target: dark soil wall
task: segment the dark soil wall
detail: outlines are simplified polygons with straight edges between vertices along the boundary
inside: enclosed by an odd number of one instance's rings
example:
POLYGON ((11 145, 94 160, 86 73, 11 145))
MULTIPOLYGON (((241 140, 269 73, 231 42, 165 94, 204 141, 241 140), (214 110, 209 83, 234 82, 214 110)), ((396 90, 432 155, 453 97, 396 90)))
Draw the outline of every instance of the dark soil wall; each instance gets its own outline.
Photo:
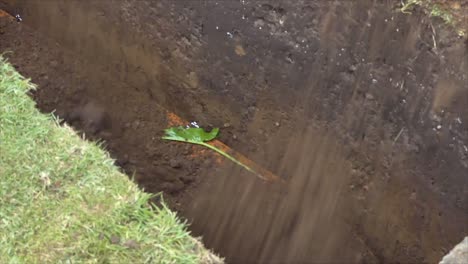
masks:
POLYGON ((10 60, 42 87, 35 96, 44 112, 57 109, 57 113, 87 132, 108 142, 110 150, 127 172, 136 171, 137 181, 150 192, 165 191, 176 209, 193 222, 194 233, 205 235, 205 242, 233 261, 301 261, 305 260, 371 262, 436 262, 468 232, 468 75, 467 41, 458 38, 436 20, 430 20, 416 14, 409 16, 394 10, 394 2, 375 3, 371 1, 107 1, 2 1, 8 11, 21 14, 24 20, 20 28, 9 24, 0 46, 17 52, 10 60), (223 127, 221 140, 288 180, 286 186, 265 186, 254 177, 229 166, 216 169, 209 161, 187 162, 188 149, 156 141, 166 123, 164 109, 168 109, 190 120, 196 120, 203 125, 223 127), (111 126, 87 128, 78 121, 90 106, 89 101, 100 107, 91 107, 109 116, 111 126), (38 69, 30 65, 32 55, 38 57, 38 69))

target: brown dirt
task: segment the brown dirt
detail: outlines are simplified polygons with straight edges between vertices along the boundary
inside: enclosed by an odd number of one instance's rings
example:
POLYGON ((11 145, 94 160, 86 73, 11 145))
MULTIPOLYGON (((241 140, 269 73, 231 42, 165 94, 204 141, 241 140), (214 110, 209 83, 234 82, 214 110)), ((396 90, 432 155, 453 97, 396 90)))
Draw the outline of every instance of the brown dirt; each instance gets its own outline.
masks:
POLYGON ((54 112, 94 140, 101 139, 122 168, 149 192, 164 192, 172 207, 189 220, 193 233, 204 236, 204 243, 234 263, 315 263, 319 262, 392 263, 435 263, 468 233, 468 125, 467 44, 442 24, 417 15, 408 16, 395 11, 393 5, 363 1, 215 1, 51 1, 45 2, 0 0, 0 7, 23 16, 22 24, 0 17, 0 51, 14 51, 7 55, 18 70, 40 86, 33 96, 43 112, 54 112), (222 126, 221 140, 283 178, 286 183, 266 183, 229 162, 219 165, 211 158, 193 159, 194 148, 183 144, 160 141, 160 136, 168 124, 167 111, 172 111, 188 120, 197 120, 203 127, 222 126))

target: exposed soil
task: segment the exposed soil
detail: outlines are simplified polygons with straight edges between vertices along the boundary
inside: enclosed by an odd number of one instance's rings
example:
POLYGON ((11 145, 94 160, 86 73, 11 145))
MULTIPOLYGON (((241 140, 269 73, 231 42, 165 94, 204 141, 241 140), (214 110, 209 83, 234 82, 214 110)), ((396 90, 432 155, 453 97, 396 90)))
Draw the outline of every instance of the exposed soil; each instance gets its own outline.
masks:
POLYGON ((203 236, 204 243, 233 263, 322 263, 326 262, 357 263, 435 263, 468 233, 468 42, 437 21, 415 14, 409 16, 395 10, 394 2, 378 3, 371 1, 110 1, 28 1, 0 0, 0 7, 24 18, 21 23, 0 17, 0 52, 11 51, 7 56, 17 69, 40 87, 32 94, 43 112, 54 112, 93 140, 101 140, 119 165, 148 192, 163 192, 171 206, 191 222, 194 234, 203 236), (221 140, 284 179, 285 183, 267 183, 229 162, 218 163, 210 157, 194 157, 199 148, 161 140, 162 130, 169 125, 167 110, 206 127, 222 127, 221 140))

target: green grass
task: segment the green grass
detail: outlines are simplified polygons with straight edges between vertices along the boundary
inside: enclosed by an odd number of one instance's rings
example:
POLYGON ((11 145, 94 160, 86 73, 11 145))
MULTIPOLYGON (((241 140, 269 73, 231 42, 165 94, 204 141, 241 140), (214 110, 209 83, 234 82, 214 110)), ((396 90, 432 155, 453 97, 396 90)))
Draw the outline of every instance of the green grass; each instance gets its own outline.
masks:
POLYGON ((400 10, 404 13, 411 14, 411 11, 417 6, 421 7, 424 11, 432 17, 437 17, 443 20, 447 24, 456 30, 460 36, 466 36, 466 29, 461 26, 458 18, 454 15, 453 11, 449 8, 438 3, 437 0, 402 0, 402 4, 400 10))
POLYGON ((19 75, 0 55, 0 263, 215 263, 220 261, 203 247, 199 241, 189 235, 184 224, 165 206, 154 207, 149 206, 150 195, 140 191, 132 181, 119 172, 106 152, 97 145, 83 140, 69 127, 59 125, 52 115, 41 114, 35 107, 35 103, 26 93, 35 86, 19 75))

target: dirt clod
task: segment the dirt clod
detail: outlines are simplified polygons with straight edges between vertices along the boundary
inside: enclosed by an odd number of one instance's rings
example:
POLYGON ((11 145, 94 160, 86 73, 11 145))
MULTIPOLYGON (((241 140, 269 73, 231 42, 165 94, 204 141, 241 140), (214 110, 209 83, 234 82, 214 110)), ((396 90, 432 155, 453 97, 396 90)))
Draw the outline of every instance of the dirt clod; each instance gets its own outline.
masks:
POLYGON ((169 163, 172 168, 178 169, 182 167, 182 163, 179 160, 175 159, 171 159, 169 163))
POLYGON ((120 237, 115 235, 111 235, 110 240, 111 243, 114 244, 120 244, 120 237))
POLYGON ((162 188, 168 192, 169 193, 174 194, 179 192, 185 187, 184 182, 176 178, 174 181, 170 182, 166 182, 162 184, 162 188))
POLYGON ((139 248, 139 244, 136 240, 130 239, 131 240, 126 240, 122 245, 130 249, 137 249, 139 248))
POLYGON ((110 129, 110 119, 103 107, 93 102, 89 102, 84 105, 76 107, 68 116, 69 121, 73 124, 75 122, 79 123, 74 125, 82 126, 84 129, 84 131, 89 131, 93 135, 105 129, 110 129))

